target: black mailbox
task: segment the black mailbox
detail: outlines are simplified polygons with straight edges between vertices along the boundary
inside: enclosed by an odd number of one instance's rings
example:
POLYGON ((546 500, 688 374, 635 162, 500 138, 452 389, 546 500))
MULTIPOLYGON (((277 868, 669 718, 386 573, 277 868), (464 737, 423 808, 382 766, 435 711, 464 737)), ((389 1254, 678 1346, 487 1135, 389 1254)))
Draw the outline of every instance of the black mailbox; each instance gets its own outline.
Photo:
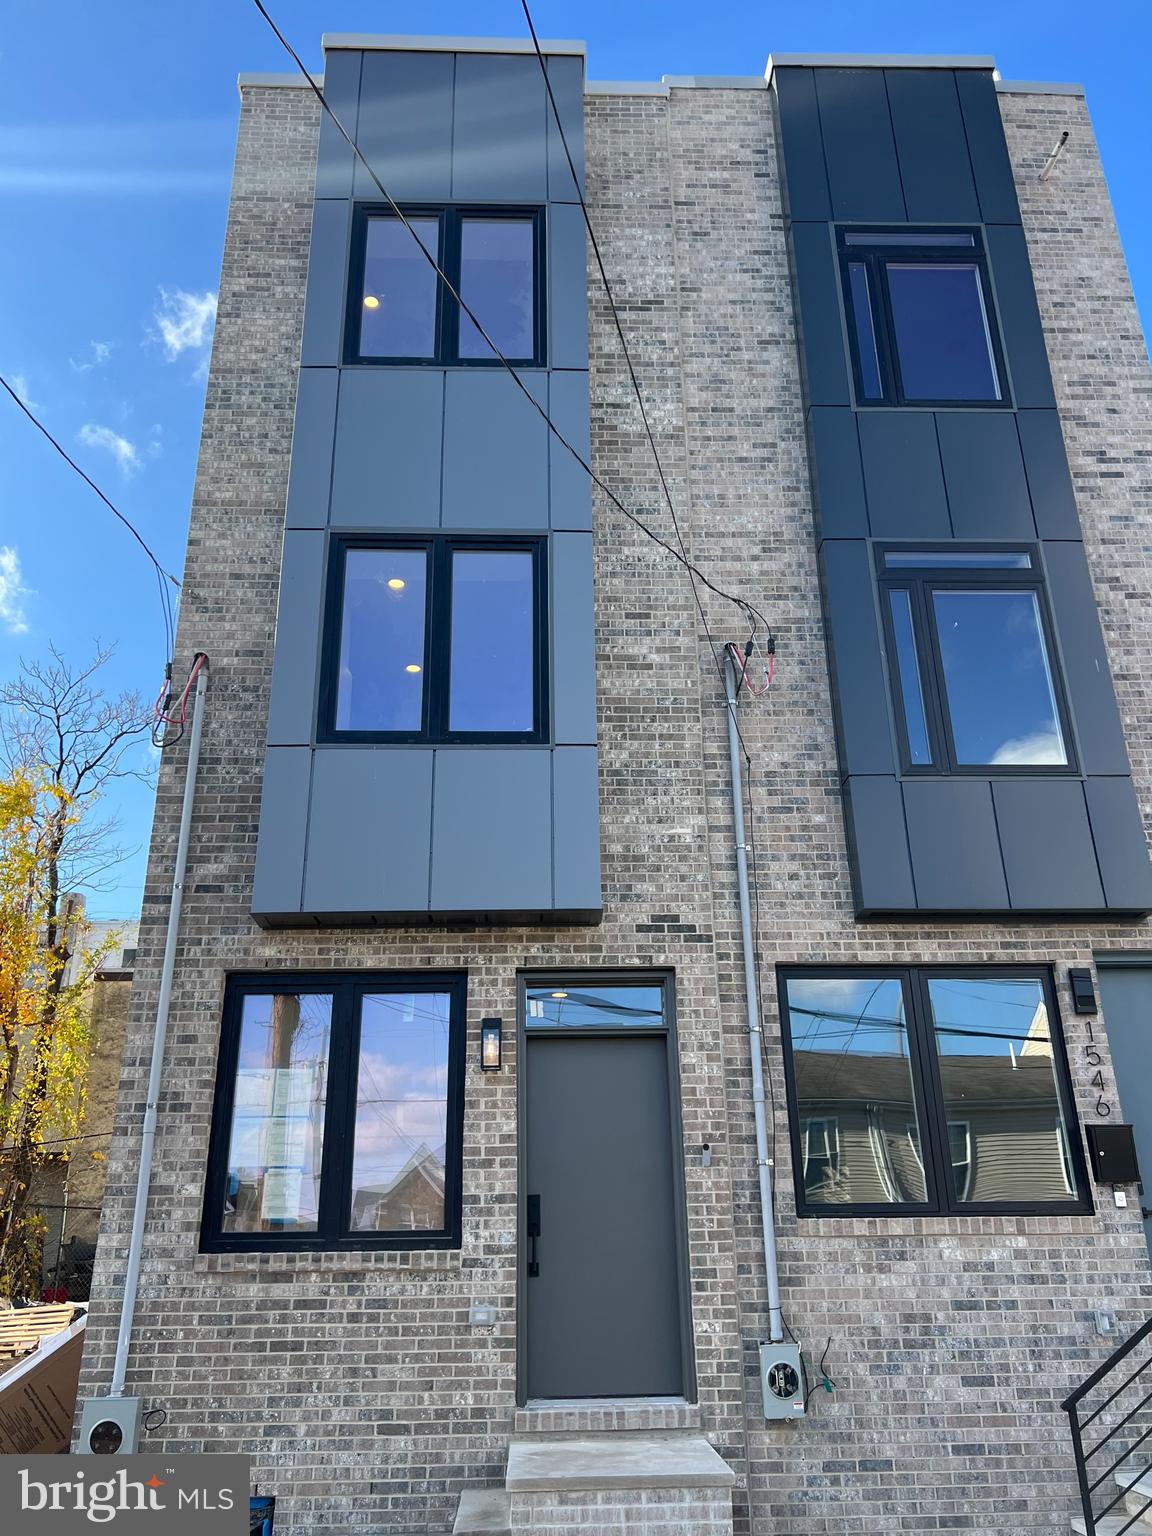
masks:
POLYGON ((1141 1179, 1137 1158, 1132 1126, 1128 1124, 1111 1125, 1090 1125, 1086 1130, 1093 1175, 1097 1183, 1112 1185, 1138 1183, 1141 1179))

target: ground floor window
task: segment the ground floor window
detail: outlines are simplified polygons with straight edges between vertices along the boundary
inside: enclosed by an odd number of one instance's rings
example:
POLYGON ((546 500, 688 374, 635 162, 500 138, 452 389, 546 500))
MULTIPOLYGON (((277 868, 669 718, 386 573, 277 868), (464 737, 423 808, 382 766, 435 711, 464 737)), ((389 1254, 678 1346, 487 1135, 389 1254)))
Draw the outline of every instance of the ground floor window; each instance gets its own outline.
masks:
POLYGON ((202 1246, 212 1251, 303 1248, 442 1247, 459 1246, 465 985, 462 976, 315 975, 231 977, 227 985, 208 1172, 202 1246))
POLYGON ((1051 980, 1046 970, 954 968, 780 970, 780 995, 788 1069, 798 1207, 801 1214, 1084 1210, 1090 1206, 1051 980))

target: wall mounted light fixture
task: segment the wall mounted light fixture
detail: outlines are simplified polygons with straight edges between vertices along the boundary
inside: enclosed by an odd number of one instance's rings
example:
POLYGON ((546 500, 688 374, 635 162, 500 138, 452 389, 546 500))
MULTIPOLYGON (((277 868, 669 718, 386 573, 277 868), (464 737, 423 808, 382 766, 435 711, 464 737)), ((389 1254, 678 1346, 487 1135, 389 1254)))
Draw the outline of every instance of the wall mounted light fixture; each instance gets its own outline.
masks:
POLYGON ((486 1018, 481 1020, 480 1064, 483 1072, 496 1072, 501 1070, 502 1036, 502 1020, 498 1018, 486 1018))

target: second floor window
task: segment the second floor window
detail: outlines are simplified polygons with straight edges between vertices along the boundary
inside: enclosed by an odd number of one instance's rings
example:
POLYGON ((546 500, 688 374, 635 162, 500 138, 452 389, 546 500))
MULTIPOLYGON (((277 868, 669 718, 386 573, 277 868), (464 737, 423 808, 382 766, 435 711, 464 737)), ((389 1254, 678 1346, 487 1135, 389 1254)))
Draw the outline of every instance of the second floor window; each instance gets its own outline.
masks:
POLYGON ((354 363, 501 364, 479 329, 455 301, 426 257, 431 255, 507 361, 534 366, 544 364, 543 305, 543 213, 537 209, 449 208, 404 210, 410 229, 391 210, 359 209, 353 239, 354 261, 348 320, 348 357, 354 363))
POLYGON ((319 734, 323 739, 402 742, 540 741, 546 733, 544 541, 539 539, 426 538, 334 541, 330 570, 319 734))

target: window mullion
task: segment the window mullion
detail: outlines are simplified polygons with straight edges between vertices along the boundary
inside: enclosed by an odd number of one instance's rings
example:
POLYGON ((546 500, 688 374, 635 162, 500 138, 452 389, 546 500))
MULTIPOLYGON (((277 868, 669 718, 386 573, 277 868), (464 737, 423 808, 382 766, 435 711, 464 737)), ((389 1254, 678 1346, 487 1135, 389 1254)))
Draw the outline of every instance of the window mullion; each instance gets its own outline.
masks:
MULTIPOLYGON (((461 243, 460 232, 461 215, 457 209, 449 208, 444 211, 441 218, 441 269, 457 293, 461 293, 460 262, 461 243)), ((442 305, 443 326, 440 341, 439 358, 450 366, 459 362, 460 308, 443 281, 438 279, 442 305)))
POLYGON ((915 595, 919 605, 919 615, 924 637, 924 661, 929 670, 929 690, 939 749, 939 762, 941 770, 948 773, 958 772, 958 763, 951 723, 949 703, 933 598, 933 587, 939 584, 926 579, 915 582, 915 595))
POLYGON ((882 253, 872 252, 868 256, 873 317, 878 339, 882 338, 880 363, 882 371, 885 404, 904 404, 903 394, 899 371, 898 347, 888 290, 888 277, 886 261, 882 253))
POLYGON ((346 1225, 348 1166, 347 1156, 351 1126, 354 1122, 356 1073, 350 1066, 355 1020, 350 985, 340 984, 333 987, 332 1022, 327 1083, 324 1140, 321 1163, 321 1180, 318 1207, 318 1236, 333 1243, 342 1236, 346 1225))
POLYGON ((937 1210, 949 1213, 955 1206, 951 1184, 951 1169, 945 1104, 926 978, 922 970, 908 971, 909 1031, 917 1058, 917 1090, 921 1100, 922 1129, 921 1136, 926 1184, 931 1202, 937 1210))

